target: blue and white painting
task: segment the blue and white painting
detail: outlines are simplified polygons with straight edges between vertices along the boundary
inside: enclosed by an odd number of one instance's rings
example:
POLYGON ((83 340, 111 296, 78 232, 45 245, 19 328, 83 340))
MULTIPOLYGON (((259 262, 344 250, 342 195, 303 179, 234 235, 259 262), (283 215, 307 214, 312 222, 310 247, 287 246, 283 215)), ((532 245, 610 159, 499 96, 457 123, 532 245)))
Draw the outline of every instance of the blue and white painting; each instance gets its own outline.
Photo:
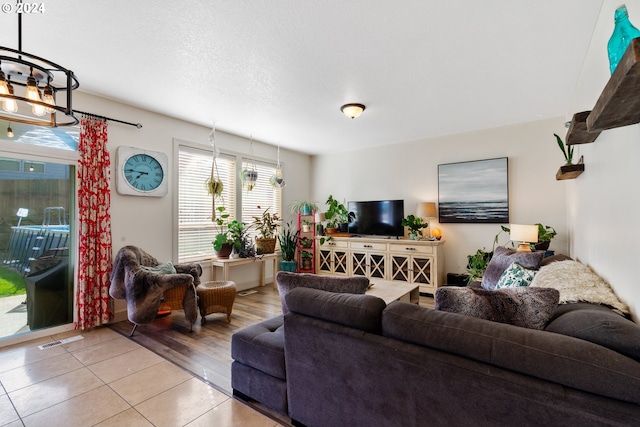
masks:
POLYGON ((439 222, 444 223, 509 223, 508 184, 508 158, 501 158, 466 162, 445 164, 438 165, 439 205, 439 222))

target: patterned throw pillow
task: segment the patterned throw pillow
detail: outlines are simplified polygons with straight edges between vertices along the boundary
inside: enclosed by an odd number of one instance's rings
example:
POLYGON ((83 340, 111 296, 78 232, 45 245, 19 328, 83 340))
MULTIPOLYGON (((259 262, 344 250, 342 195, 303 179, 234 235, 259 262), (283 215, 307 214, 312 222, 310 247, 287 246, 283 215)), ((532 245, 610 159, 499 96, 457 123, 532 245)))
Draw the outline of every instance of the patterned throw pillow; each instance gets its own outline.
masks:
POLYGON ((495 249, 492 257, 483 276, 481 284, 482 288, 490 290, 494 289, 503 272, 507 269, 511 263, 516 262, 528 269, 538 269, 542 260, 544 255, 544 251, 526 252, 516 252, 498 245, 495 249))
POLYGON ((488 290, 480 288, 458 287, 447 286, 436 289, 435 298, 435 309, 438 310, 457 313, 473 317, 534 329, 543 329, 549 321, 557 308, 559 299, 559 292, 554 288, 515 287, 496 290, 488 290))
POLYGON ((495 289, 511 287, 520 287, 529 286, 533 280, 537 272, 537 271, 528 269, 524 267, 516 262, 512 262, 509 266, 503 273, 497 283, 495 289))

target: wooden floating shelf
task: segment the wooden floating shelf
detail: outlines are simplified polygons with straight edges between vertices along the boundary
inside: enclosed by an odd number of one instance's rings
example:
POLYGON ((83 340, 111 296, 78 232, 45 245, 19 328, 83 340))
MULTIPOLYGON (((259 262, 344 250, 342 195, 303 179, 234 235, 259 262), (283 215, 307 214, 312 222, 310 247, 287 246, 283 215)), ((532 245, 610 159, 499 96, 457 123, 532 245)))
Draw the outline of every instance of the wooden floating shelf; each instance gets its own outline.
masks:
POLYGON ((640 37, 632 40, 592 110, 575 114, 572 121, 566 137, 567 146, 594 142, 602 130, 610 129, 640 123, 640 37))
POLYGON ((569 128, 566 139, 566 145, 572 145, 590 143, 594 142, 601 133, 601 131, 588 132, 586 121, 591 112, 589 111, 584 111, 574 114, 574 115, 569 128))
POLYGON ((560 180, 575 179, 584 172, 585 168, 583 161, 583 157, 581 155, 579 162, 576 164, 567 165, 561 166, 556 175, 556 180, 560 180))
POLYGON ((640 123, 640 38, 635 38, 630 44, 591 112, 586 119, 587 128, 589 132, 614 128, 640 123))

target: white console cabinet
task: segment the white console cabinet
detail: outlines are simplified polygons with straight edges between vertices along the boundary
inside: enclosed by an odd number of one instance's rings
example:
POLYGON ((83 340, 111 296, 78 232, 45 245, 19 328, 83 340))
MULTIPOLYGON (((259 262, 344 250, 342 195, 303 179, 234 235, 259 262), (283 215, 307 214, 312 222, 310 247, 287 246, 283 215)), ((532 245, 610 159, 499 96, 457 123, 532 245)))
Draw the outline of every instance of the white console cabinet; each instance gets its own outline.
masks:
POLYGON ((443 249, 444 241, 420 241, 357 237, 333 237, 320 246, 316 260, 316 270, 317 274, 338 275, 358 275, 395 282, 419 284, 420 293, 434 294, 435 290, 444 284, 444 256, 443 249))

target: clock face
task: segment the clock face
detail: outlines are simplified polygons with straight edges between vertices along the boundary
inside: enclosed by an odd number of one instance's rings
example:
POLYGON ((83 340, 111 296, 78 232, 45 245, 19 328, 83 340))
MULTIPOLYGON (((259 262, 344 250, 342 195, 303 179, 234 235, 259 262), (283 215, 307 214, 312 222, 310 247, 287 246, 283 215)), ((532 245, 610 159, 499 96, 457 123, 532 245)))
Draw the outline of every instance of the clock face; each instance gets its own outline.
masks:
POLYGON ((164 171, 162 166, 156 158, 148 154, 140 153, 142 154, 136 154, 125 160, 123 172, 127 183, 135 189, 139 191, 146 192, 154 191, 160 186, 164 179, 164 171))
POLYGON ((120 195, 131 195, 160 197, 166 195, 168 191, 168 181, 167 177, 168 169, 168 159, 165 153, 124 146, 120 146, 117 150, 117 190, 120 195))

